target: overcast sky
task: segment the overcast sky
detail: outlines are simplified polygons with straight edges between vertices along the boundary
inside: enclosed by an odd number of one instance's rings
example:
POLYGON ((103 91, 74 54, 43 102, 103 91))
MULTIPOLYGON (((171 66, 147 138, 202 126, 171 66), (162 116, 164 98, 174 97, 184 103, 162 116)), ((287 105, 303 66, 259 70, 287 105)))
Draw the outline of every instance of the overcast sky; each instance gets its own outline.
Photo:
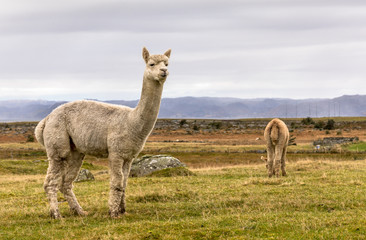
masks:
POLYGON ((161 54, 171 47, 172 51, 169 68, 170 74, 164 88, 163 97, 202 96, 252 98, 274 97, 279 98, 330 98, 348 94, 366 94, 366 1, 362 0, 195 0, 174 1, 170 0, 66 0, 62 1, 36 0, 3 0, 0 9, 0 100, 17 99, 72 100, 90 98, 105 100, 119 99, 132 100, 140 97, 144 64, 141 54, 143 45, 153 54, 161 54))

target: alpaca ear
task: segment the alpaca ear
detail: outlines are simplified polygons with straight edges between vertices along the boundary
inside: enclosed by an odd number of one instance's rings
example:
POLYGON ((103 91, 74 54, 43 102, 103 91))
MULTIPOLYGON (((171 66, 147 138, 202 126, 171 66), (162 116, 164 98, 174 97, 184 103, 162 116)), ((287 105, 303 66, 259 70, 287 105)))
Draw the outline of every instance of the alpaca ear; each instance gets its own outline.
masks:
POLYGON ((171 50, 170 48, 169 50, 168 50, 163 54, 166 56, 169 58, 170 58, 171 50))
POLYGON ((144 47, 142 53, 143 58, 145 62, 146 63, 147 63, 150 55, 147 49, 145 48, 147 47, 144 47))

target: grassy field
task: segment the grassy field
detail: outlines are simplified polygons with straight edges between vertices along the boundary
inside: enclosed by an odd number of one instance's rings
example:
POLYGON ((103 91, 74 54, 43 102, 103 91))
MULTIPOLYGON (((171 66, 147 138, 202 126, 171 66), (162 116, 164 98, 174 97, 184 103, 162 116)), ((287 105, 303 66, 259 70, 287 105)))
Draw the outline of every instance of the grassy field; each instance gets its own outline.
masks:
MULTIPOLYGON (((197 168, 218 167, 249 164, 257 163, 261 163, 260 157, 264 155, 265 145, 241 145, 231 144, 231 145, 219 143, 195 142, 147 142, 144 149, 140 155, 149 154, 164 154, 171 155, 179 159, 191 168, 197 168)), ((311 143, 301 144, 294 146, 289 146, 287 157, 288 161, 309 160, 333 160, 337 161, 348 160, 361 160, 366 158, 366 142, 357 142, 359 143, 345 145, 341 148, 339 152, 314 152, 314 147, 311 143)), ((0 159, 37 160, 47 160, 46 154, 44 149, 40 144, 32 142, 33 143, 0 143, 0 159)), ((104 158, 97 158, 86 155, 86 160, 97 165, 108 166, 108 159, 104 158)))
POLYGON ((264 164, 256 164, 215 168, 190 169, 197 175, 185 177, 156 177, 130 178, 127 193, 127 214, 119 219, 109 219, 107 200, 108 199, 109 179, 102 166, 85 165, 95 173, 96 181, 75 183, 75 192, 81 204, 90 214, 85 218, 70 215, 67 204, 60 194, 59 198, 61 212, 65 218, 60 221, 52 220, 48 217, 47 202, 42 186, 46 165, 44 161, 26 160, 19 161, 11 160, 1 160, 0 171, 0 239, 364 239, 366 232, 366 160, 350 161, 307 160, 294 161, 288 164, 288 177, 267 179, 264 164), (6 167, 15 163, 18 168, 10 170, 6 167))
POLYGON ((357 152, 361 152, 361 151, 365 152, 366 150, 366 142, 360 142, 358 143, 357 143, 345 146, 346 149, 350 151, 357 152))
MULTIPOLYGON (((360 136, 361 142, 342 146, 327 152, 314 152, 312 141, 325 136, 338 136, 336 129, 327 134, 321 131, 304 128, 295 130, 298 145, 289 147, 287 170, 288 177, 268 179, 265 167, 260 158, 265 148, 263 140, 256 141, 256 137, 262 137, 262 130, 237 134, 220 132, 189 134, 180 129, 181 135, 167 131, 154 135, 147 143, 142 154, 168 154, 178 158, 187 165, 194 175, 182 177, 152 177, 130 178, 127 193, 127 214, 119 219, 110 219, 108 213, 109 176, 106 172, 108 164, 108 159, 87 156, 82 167, 93 171, 96 181, 74 183, 74 189, 80 203, 89 214, 85 217, 72 216, 63 195, 59 195, 60 209, 64 218, 60 221, 50 219, 48 212, 48 202, 42 187, 48 163, 44 148, 33 142, 16 142, 18 138, 3 138, 14 142, 0 142, 0 239, 365 239, 366 233, 366 148, 364 128, 353 130, 353 124, 350 131, 342 130, 342 136, 360 136)), ((16 125, 8 125, 14 129, 16 125)))

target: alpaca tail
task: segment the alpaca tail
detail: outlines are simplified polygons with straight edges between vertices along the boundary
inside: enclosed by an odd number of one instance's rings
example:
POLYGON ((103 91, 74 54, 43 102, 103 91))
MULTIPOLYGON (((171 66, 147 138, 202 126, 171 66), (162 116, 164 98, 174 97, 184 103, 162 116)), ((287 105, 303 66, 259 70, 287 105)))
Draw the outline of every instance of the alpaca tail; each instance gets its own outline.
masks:
POLYGON ((37 140, 40 144, 44 145, 43 131, 44 131, 45 126, 46 122, 46 118, 45 118, 39 122, 35 129, 35 135, 37 140))
POLYGON ((270 134, 270 138, 271 138, 273 144, 277 143, 279 139, 279 127, 275 121, 271 128, 270 134))

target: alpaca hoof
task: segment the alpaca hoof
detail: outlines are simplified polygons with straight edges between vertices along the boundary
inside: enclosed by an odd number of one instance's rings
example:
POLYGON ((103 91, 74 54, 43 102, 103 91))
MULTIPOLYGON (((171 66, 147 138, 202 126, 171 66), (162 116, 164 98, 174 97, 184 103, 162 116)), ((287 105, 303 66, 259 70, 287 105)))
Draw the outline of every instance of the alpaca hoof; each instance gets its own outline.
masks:
POLYGON ((110 212, 110 217, 116 219, 121 217, 123 215, 121 213, 117 212, 110 212))
POLYGON ((79 216, 87 216, 88 214, 88 212, 87 211, 83 211, 79 213, 78 212, 79 216))
POLYGON ((50 211, 50 217, 53 219, 61 219, 61 215, 58 209, 56 210, 50 211))
POLYGON ((87 216, 88 214, 88 212, 81 209, 79 210, 70 210, 75 214, 73 215, 80 216, 87 216))
POLYGON ((118 211, 113 211, 109 210, 109 214, 111 218, 119 218, 121 214, 120 211, 116 210, 118 211))
POLYGON ((125 209, 119 209, 116 211, 109 211, 109 213, 112 219, 113 218, 119 218, 126 214, 126 213, 125 209))
POLYGON ((124 208, 120 210, 119 213, 122 215, 126 213, 126 210, 124 208))

